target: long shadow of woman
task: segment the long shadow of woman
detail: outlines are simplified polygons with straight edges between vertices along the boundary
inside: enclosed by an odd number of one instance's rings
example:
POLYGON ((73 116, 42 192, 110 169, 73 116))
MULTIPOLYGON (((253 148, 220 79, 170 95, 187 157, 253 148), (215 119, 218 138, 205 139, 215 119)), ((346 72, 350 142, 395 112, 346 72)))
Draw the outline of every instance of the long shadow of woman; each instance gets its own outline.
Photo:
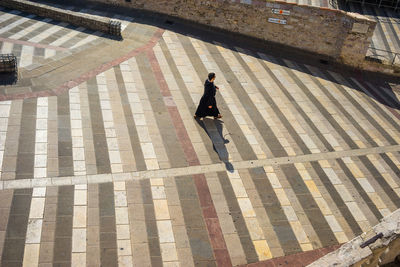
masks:
POLYGON ((224 137, 223 132, 223 121, 214 119, 204 118, 203 120, 197 119, 196 120, 200 127, 202 127, 210 138, 212 142, 214 151, 218 154, 220 160, 224 162, 227 170, 231 172, 235 171, 234 170, 234 166, 229 162, 229 154, 227 150, 225 145, 230 141, 224 137))

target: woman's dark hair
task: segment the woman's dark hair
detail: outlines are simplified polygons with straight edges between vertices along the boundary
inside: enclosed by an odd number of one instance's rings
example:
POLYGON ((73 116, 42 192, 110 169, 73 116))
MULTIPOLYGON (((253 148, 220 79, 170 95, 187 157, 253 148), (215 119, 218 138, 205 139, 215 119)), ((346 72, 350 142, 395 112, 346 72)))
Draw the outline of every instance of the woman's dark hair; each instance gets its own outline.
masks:
POLYGON ((211 81, 215 76, 215 73, 209 73, 208 75, 208 79, 211 81))

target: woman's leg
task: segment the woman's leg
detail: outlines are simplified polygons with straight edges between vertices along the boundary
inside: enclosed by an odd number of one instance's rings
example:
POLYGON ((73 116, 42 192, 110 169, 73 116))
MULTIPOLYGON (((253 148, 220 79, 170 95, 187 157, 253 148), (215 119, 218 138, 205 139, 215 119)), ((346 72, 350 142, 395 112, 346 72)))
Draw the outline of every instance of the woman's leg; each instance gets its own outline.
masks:
POLYGON ((220 113, 218 108, 216 107, 215 106, 214 115, 214 119, 218 119, 223 117, 222 116, 220 113))

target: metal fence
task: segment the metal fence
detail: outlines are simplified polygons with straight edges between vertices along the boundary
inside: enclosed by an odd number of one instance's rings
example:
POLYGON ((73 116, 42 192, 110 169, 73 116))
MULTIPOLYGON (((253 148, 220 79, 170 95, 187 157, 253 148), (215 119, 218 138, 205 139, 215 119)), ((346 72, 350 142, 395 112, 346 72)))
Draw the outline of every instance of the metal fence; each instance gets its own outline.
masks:
POLYGON ((400 65, 400 54, 399 52, 395 52, 382 49, 375 48, 373 47, 369 47, 369 49, 367 53, 367 57, 378 60, 384 62, 386 62, 391 65, 400 65))

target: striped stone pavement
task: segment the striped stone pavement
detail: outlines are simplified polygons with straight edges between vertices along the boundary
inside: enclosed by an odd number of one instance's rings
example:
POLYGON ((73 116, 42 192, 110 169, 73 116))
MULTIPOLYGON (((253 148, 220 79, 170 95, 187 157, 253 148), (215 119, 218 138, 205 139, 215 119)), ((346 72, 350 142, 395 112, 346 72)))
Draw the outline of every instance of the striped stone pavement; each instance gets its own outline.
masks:
MULTIPOLYGON (((367 230, 382 218, 400 207, 400 91, 398 86, 381 80, 367 80, 223 43, 205 41, 200 37, 159 29, 160 38, 134 53, 105 65, 99 71, 86 75, 67 91, 47 97, 20 96, 0 103, 0 254, 2 266, 233 266, 262 262, 266 266, 279 266, 270 260, 286 256, 324 253, 367 230), (203 84, 208 72, 216 72, 219 89, 217 100, 223 119, 194 120, 193 115, 203 91, 203 84)), ((48 26, 47 30, 32 30, 32 26, 25 25, 26 33, 7 28, 0 36, 8 39, 13 35, 36 44, 52 44, 45 37, 56 23, 48 26)), ((4 17, 32 25, 45 21, 2 10, 4 17)), ((61 28, 71 40, 73 29, 61 28)), ((68 50, 79 41, 66 41, 68 50)), ((82 64, 82 73, 89 71, 82 64)), ((63 40, 55 44, 62 47, 63 40)))

